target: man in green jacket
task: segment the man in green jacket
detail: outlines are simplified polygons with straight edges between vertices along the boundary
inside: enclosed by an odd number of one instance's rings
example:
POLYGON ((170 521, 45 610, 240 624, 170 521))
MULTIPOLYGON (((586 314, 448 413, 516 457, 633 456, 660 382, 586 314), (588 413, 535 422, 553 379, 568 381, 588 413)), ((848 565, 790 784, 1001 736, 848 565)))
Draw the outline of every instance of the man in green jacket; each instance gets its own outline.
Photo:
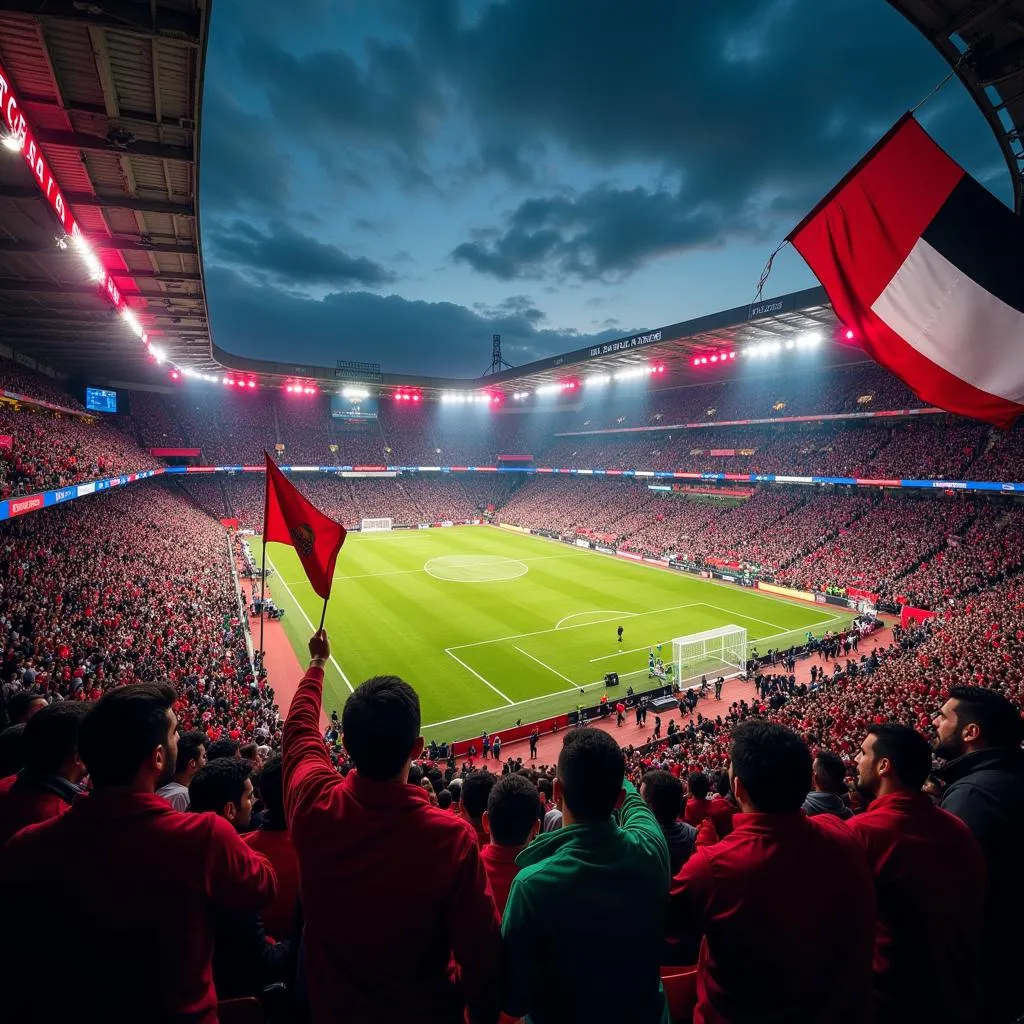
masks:
POLYGON ((512 1017, 528 1017, 532 1024, 563 1024, 574 1021, 644 1024, 670 1024, 660 973, 670 874, 668 846, 656 819, 625 775, 624 755, 612 736, 594 728, 567 733, 559 758, 554 792, 563 809, 563 828, 540 836, 518 855, 519 872, 512 885, 502 924, 504 973, 503 1009, 512 1017))

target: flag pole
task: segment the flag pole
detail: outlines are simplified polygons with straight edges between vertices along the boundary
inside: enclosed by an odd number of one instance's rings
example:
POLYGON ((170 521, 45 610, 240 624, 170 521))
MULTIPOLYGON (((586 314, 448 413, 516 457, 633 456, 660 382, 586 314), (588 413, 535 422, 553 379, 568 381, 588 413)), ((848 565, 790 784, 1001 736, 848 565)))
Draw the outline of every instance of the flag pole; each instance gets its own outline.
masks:
POLYGON ((264 652, 264 628, 265 606, 266 570, 266 540, 263 538, 262 549, 261 576, 260 619, 260 629, 259 650, 262 658, 264 652))
POLYGON ((324 625, 328 601, 325 597, 318 632, 322 631, 324 629, 324 625))

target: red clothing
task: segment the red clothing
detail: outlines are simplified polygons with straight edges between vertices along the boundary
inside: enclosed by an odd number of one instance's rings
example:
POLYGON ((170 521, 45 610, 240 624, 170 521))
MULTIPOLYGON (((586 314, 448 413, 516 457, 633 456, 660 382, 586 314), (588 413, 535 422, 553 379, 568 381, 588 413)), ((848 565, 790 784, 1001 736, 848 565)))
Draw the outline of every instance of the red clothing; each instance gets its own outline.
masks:
POLYGON ((347 1024, 462 1024, 464 996, 470 1005, 493 1006, 498 990, 500 922, 490 895, 473 828, 461 818, 432 806, 422 787, 361 779, 354 770, 344 780, 332 766, 319 727, 323 671, 313 668, 308 671, 292 700, 283 734, 285 807, 302 877, 306 971, 314 1023, 333 1021, 342 1010, 347 1024), (452 953, 460 968, 462 993, 450 979, 448 968, 452 953), (411 923, 417 941, 400 943, 401 930, 411 923))
POLYGON ((0 853, 0 878, 46 880, 44 885, 8 885, 5 912, 0 925, 0 961, 5 965, 8 995, 16 1006, 30 1006, 32 1021, 83 1020, 155 1020, 193 1024, 215 1024, 217 1000, 212 978, 213 907, 255 912, 274 896, 276 885, 270 863, 249 849, 227 821, 214 814, 180 814, 156 794, 80 796, 65 814, 19 832, 0 853), (62 923, 77 922, 83 943, 54 941, 62 923))
MULTIPOLYGON (((23 828, 59 816, 68 810, 72 805, 56 793, 45 791, 33 785, 14 786, 13 783, 0 789, 0 850, 4 847, 8 840, 23 828)), ((18 776, 11 777, 16 781, 18 776)))
POLYGON ((875 907, 873 881, 864 855, 846 824, 828 816, 809 819, 800 811, 790 814, 735 814, 733 833, 714 846, 698 846, 671 884, 671 932, 703 931, 697 978, 698 1001, 693 1024, 738 1024, 799 1020, 803 1024, 861 1024, 870 1017, 870 983, 875 907))
POLYGON ((271 903, 263 909, 262 915, 265 928, 268 934, 279 941, 291 938, 296 929, 299 882, 298 860, 288 831, 262 828, 245 834, 242 837, 249 847, 261 854, 270 862, 277 878, 277 895, 271 903))
POLYGON ((961 1024, 980 1019, 982 1004, 981 938, 985 892, 985 864, 980 845, 964 823, 936 806, 922 793, 899 793, 873 800, 866 812, 846 822, 867 853, 875 879, 878 907, 875 941, 873 986, 876 1024, 920 1020, 961 1024))
POLYGON ((516 864, 516 857, 522 848, 509 848, 490 843, 481 849, 481 857, 491 891, 499 914, 503 914, 512 882, 519 870, 516 864))
POLYGON ((683 820, 687 823, 696 827, 700 825, 708 815, 711 804, 711 800, 698 798, 691 796, 686 799, 684 811, 683 820))
POLYGON ((715 830, 720 838, 724 838, 730 834, 733 828, 733 819, 738 812, 738 808, 731 799, 719 798, 710 801, 707 813, 708 817, 715 826, 715 830))

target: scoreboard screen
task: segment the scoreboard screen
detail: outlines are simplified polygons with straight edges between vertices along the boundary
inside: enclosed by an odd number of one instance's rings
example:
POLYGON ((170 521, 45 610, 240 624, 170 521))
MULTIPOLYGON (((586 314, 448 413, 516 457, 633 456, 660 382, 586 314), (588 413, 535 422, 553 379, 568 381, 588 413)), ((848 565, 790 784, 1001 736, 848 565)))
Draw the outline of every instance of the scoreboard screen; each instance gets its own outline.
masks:
POLYGON ((378 400, 376 396, 364 398, 355 398, 338 395, 333 395, 330 400, 332 417, 336 419, 351 420, 376 420, 378 415, 378 400))
POLYGON ((112 390, 88 387, 85 390, 85 405, 87 410, 112 414, 117 414, 117 392, 112 390))

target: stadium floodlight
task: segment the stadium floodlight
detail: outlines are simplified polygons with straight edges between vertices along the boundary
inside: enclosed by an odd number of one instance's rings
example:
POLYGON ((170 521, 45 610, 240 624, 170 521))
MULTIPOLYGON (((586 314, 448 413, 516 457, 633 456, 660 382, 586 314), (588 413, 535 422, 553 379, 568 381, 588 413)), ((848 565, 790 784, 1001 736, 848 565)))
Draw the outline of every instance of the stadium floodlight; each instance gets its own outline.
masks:
POLYGON ((817 346, 822 342, 823 337, 820 331, 809 331, 800 335, 797 339, 796 344, 798 348, 812 348, 817 346))
POLYGON ((5 149, 11 152, 18 153, 22 151, 24 144, 24 135, 4 130, 0 136, 0 141, 5 149))
POLYGON ((685 687, 687 681, 697 680, 702 676, 733 676, 745 670, 747 659, 747 630, 734 624, 674 638, 672 656, 678 685, 685 687))
POLYGON ((344 387, 341 393, 343 397, 354 400, 362 400, 370 397, 368 390, 355 387, 344 387))
POLYGON ((132 310, 126 307, 122 309, 121 314, 125 321, 136 335, 141 337, 144 332, 142 327, 132 310))
POLYGON ((154 345, 149 345, 149 351, 153 356, 158 364, 162 364, 166 359, 166 353, 160 348, 154 345))
POLYGON ((607 384, 613 379, 609 374, 595 374, 585 378, 584 383, 587 386, 602 386, 607 384))
POLYGON ((796 346, 796 342, 792 339, 788 339, 784 344, 785 350, 792 350, 796 346))

